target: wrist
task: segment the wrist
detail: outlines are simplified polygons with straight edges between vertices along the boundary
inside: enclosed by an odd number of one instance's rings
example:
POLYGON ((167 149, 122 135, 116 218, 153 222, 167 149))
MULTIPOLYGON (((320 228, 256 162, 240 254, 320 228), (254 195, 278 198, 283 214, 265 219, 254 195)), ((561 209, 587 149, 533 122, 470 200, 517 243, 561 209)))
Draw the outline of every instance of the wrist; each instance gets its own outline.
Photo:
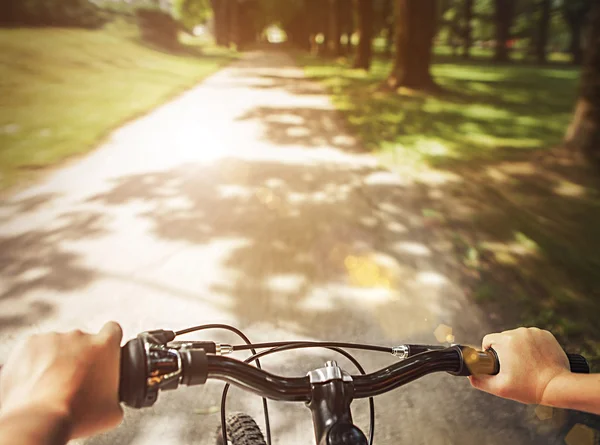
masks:
POLYGON ((566 399, 569 393, 569 389, 573 384, 573 374, 567 370, 563 370, 552 377, 546 385, 542 393, 539 404, 554 407, 561 408, 565 407, 568 403, 566 399))
POLYGON ((27 412, 34 412, 62 422, 70 422, 71 416, 71 411, 69 405, 64 401, 59 398, 52 400, 51 399, 39 398, 40 399, 21 400, 17 401, 7 400, 0 408, 0 413, 4 416, 8 416, 14 413, 27 412))
POLYGON ((72 438, 73 424, 69 411, 58 404, 33 402, 10 406, 7 410, 4 406, 0 414, 0 442, 12 438, 15 444, 31 444, 50 445, 65 444, 72 438))

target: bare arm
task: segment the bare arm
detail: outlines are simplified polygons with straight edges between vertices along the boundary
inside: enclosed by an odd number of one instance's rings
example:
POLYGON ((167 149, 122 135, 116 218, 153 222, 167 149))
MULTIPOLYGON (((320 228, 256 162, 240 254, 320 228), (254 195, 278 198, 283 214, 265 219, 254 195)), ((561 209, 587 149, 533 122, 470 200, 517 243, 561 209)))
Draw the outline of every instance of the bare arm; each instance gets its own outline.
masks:
POLYGON ((32 406, 24 406, 23 408, 9 412, 0 415, 0 444, 29 445, 62 445, 68 443, 71 433, 71 421, 67 413, 45 406, 40 407, 32 406))
POLYGON ((540 404, 560 408, 580 410, 600 414, 600 374, 583 375, 571 373, 567 357, 555 338, 550 332, 534 328, 521 328, 489 335, 483 339, 483 349, 494 348, 498 355, 500 363, 500 373, 495 376, 470 376, 472 386, 495 395, 528 404, 540 404))
POLYGON ((545 391, 541 404, 555 407, 589 412, 600 415, 600 374, 582 374, 564 373, 553 379, 548 385, 545 391))
POLYGON ((99 334, 92 335, 77 331, 64 334, 54 333, 32 336, 14 350, 0 374, 0 444, 37 445, 63 445, 72 439, 90 436, 114 427, 122 420, 122 411, 118 398, 121 328, 115 323, 107 323, 99 334))

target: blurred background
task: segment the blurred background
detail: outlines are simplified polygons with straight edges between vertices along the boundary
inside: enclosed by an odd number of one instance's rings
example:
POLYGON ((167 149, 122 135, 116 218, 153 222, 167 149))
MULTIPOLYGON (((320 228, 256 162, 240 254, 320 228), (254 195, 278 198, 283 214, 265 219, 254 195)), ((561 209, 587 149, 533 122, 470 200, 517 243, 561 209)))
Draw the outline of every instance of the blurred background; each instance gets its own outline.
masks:
MULTIPOLYGON (((117 318, 131 335, 161 320, 184 325, 194 313, 248 327, 259 339, 318 338, 365 341, 417 340, 444 342, 449 338, 476 344, 486 332, 523 325, 550 329, 570 351, 583 353, 597 367, 600 363, 600 6, 597 0, 1 0, 0 11, 0 333, 6 352, 16 335, 42 329, 75 327, 82 319, 92 328, 108 317, 117 318), (182 298, 187 303, 169 313, 160 309, 182 298), (143 310, 129 292, 148 296, 143 310), (101 306, 108 292, 112 309, 101 306)), ((526 426, 516 427, 508 416, 498 428, 514 443, 562 443, 572 423, 551 438, 530 411, 526 426)), ((471 443, 449 426, 449 443, 471 443)), ((131 434, 117 443, 146 443, 131 434)), ((440 419, 457 407, 438 406, 440 419)), ((473 418, 476 409, 465 409, 463 420, 473 418)), ((583 422, 598 429, 597 418, 583 422)))

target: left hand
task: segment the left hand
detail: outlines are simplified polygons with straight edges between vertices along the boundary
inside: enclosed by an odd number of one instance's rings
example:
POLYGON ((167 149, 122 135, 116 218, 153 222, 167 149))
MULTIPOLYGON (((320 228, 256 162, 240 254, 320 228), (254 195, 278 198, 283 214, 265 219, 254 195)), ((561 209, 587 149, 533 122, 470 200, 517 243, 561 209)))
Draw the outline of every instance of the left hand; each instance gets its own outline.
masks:
POLYGON ((105 325, 99 333, 94 335, 76 331, 62 334, 52 333, 32 336, 15 348, 0 374, 0 407, 2 414, 29 409, 41 410, 67 417, 71 427, 70 439, 90 436, 117 426, 121 422, 123 414, 118 395, 120 363, 120 344, 122 337, 121 327, 117 323, 111 322, 105 325))

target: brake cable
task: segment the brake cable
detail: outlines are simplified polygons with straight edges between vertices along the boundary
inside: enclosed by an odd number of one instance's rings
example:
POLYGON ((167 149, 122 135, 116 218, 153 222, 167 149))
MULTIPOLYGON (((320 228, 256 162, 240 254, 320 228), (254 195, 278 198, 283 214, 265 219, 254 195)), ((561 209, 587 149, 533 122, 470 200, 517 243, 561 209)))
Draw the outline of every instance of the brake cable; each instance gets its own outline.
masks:
MULTIPOLYGON (((208 324, 204 325, 200 325, 181 330, 175 332, 175 337, 186 334, 203 330, 214 329, 220 329, 229 331, 236 334, 248 345, 250 345, 250 349, 253 355, 257 354, 256 350, 252 347, 249 338, 240 330, 232 326, 224 324, 208 324)), ((267 438, 267 445, 271 445, 271 432, 268 408, 267 399, 262 397, 265 423, 265 427, 267 438)), ((221 425, 224 445, 228 444, 226 423, 226 419, 223 415, 223 408, 221 411, 221 425)), ((259 360, 256 360, 256 364, 257 368, 262 369, 259 360)))
MULTIPOLYGON (((249 363, 259 359, 259 358, 273 353, 282 352, 289 350, 307 348, 325 348, 336 352, 347 358, 357 369, 362 375, 366 374, 364 369, 353 355, 346 351, 335 346, 323 346, 317 342, 280 342, 280 345, 267 350, 263 351, 248 358, 244 362, 249 363)), ((375 425, 375 416, 374 397, 369 397, 369 445, 373 445, 375 425)), ((225 406, 227 393, 230 385, 226 384, 223 393, 221 404, 221 415, 225 416, 225 406)), ((388 352, 389 348, 385 350, 388 352)))
MULTIPOLYGON (((223 329, 237 334, 246 344, 232 346, 231 352, 250 350, 253 355, 246 359, 245 363, 256 362, 257 368, 262 369, 259 358, 271 354, 288 350, 307 348, 323 348, 332 350, 342 355, 352 362, 359 372, 365 376, 366 373, 356 358, 342 348, 382 352, 389 354, 394 354, 394 349, 389 347, 365 344, 341 342, 295 341, 270 342, 262 343, 251 343, 246 335, 238 329, 232 326, 224 324, 209 324, 192 327, 175 332, 176 337, 182 335, 208 329, 223 329), (256 349, 264 349, 270 348, 257 354, 256 349)), ((226 399, 230 384, 226 384, 222 393, 221 408, 221 424, 223 443, 227 445, 226 416, 226 399)), ((370 420, 369 435, 369 445, 373 445, 375 424, 375 416, 374 399, 370 396, 369 401, 370 420)), ((264 397, 263 403, 267 440, 267 444, 271 445, 271 435, 267 401, 264 397)))

